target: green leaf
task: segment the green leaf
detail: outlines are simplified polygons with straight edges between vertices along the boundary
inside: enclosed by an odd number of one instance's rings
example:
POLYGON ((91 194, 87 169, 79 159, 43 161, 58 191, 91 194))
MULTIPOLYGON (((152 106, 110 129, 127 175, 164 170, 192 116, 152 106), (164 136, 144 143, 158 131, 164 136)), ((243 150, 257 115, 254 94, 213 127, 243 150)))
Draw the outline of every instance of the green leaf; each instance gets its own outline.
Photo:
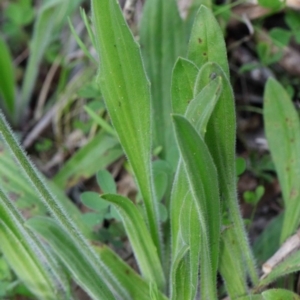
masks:
POLYGON ((13 63, 9 48, 3 38, 0 35, 0 70, 1 68, 0 77, 0 94, 2 97, 3 103, 5 108, 9 114, 10 118, 13 119, 13 115, 15 110, 15 83, 13 63))
POLYGON ((81 216, 82 221, 92 230, 95 228, 93 227, 102 223, 104 219, 104 213, 85 213, 81 215, 81 216))
POLYGON ((269 79, 265 88, 264 101, 264 118, 266 135, 271 154, 274 162, 282 191, 285 207, 283 227, 280 238, 281 242, 294 233, 300 222, 300 208, 298 204, 300 200, 300 189, 299 185, 300 177, 300 135, 300 123, 298 114, 290 98, 282 86, 274 79, 269 79))
POLYGON ((211 81, 211 77, 222 76, 223 89, 221 93, 220 98, 216 106, 208 123, 205 139, 218 171, 218 178, 220 186, 220 191, 223 201, 223 211, 229 214, 229 219, 236 232, 234 251, 239 262, 243 267, 245 274, 248 270, 251 279, 254 283, 258 283, 258 278, 254 260, 247 238, 237 199, 237 187, 235 159, 236 159, 235 151, 236 131, 235 108, 233 92, 228 78, 221 68, 215 63, 209 62, 200 69, 195 86, 194 95, 196 95, 211 81))
MULTIPOLYGON (((180 285, 173 281, 170 283, 171 287, 171 292, 172 298, 185 299, 194 299, 198 289, 199 273, 199 261, 201 246, 199 242, 199 234, 201 231, 201 226, 199 220, 197 208, 190 191, 188 191, 181 203, 179 221, 179 232, 177 236, 176 247, 173 251, 173 259, 179 256, 181 249, 187 245, 189 245, 189 253, 180 263, 180 268, 176 271, 176 262, 172 262, 172 271, 171 276, 174 278, 181 278, 182 280, 180 285), (174 270, 177 273, 175 277, 174 270)), ((186 186, 188 186, 188 182, 186 182, 186 186)))
POLYGON ((197 67, 200 68, 207 62, 213 62, 218 63, 225 73, 228 79, 229 77, 229 69, 227 59, 227 52, 222 32, 211 10, 206 7, 202 5, 199 10, 195 18, 194 24, 192 30, 189 42, 188 53, 188 59, 194 62, 197 67))
MULTIPOLYGON (((182 163, 180 163, 177 169, 174 181, 171 197, 170 211, 171 217, 172 254, 174 258, 177 254, 178 249, 181 245, 178 246, 178 239, 181 234, 186 239, 186 243, 190 244, 190 251, 189 260, 185 260, 185 263, 189 265, 183 268, 183 273, 186 270, 191 273, 188 275, 184 274, 183 277, 190 276, 191 285, 185 285, 186 291, 182 291, 186 295, 191 295, 185 297, 194 298, 197 289, 198 279, 199 246, 200 248, 198 233, 200 230, 197 211, 194 204, 192 195, 188 194, 189 187, 182 163), (181 216, 184 209, 182 208, 183 202, 189 207, 193 207, 193 211, 188 211, 186 215, 188 219, 181 220, 181 216), (187 229, 182 232, 182 228, 186 227, 187 229)), ((204 135, 207 122, 219 97, 221 90, 221 82, 216 78, 205 87, 189 105, 186 111, 186 116, 194 125, 197 131, 204 135)))
POLYGON ((103 193, 116 193, 117 189, 116 188, 116 184, 114 179, 111 174, 107 170, 103 169, 103 170, 98 171, 96 176, 98 185, 99 185, 103 193))
POLYGON ((289 10, 291 11, 286 11, 284 15, 285 22, 286 22, 288 26, 292 29, 293 33, 295 33, 299 31, 300 27, 300 22, 299 15, 297 11, 289 10))
POLYGON ((248 288, 247 283, 244 277, 244 273, 243 266, 237 258, 236 253, 234 248, 236 235, 234 227, 230 226, 224 228, 221 235, 220 254, 220 269, 222 277, 226 279, 225 282, 226 289, 231 299, 236 299, 241 296, 248 294, 248 288))
POLYGON ((92 1, 96 43, 97 43, 97 49, 101 62, 100 67, 100 71, 98 79, 112 123, 118 135, 120 142, 131 165, 144 201, 148 223, 152 239, 160 254, 161 251, 160 242, 158 209, 153 186, 153 181, 151 167, 151 123, 150 100, 150 87, 145 72, 139 47, 135 41, 125 21, 119 6, 117 2, 108 0, 98 1, 94 0, 92 1))
POLYGON ((289 42, 292 35, 292 33, 291 31, 280 28, 273 28, 269 33, 270 36, 277 46, 282 47, 283 47, 287 46, 289 42))
POLYGON ((262 293, 263 299, 266 300, 283 300, 281 299, 288 300, 298 300, 300 299, 299 295, 296 294, 290 291, 283 289, 271 289, 262 293))
POLYGON ((140 27, 140 40, 142 52, 146 70, 151 83, 152 99, 152 119, 153 117, 152 127, 154 138, 154 147, 158 146, 162 146, 161 158, 166 159, 173 167, 176 166, 178 155, 170 116, 171 110, 171 97, 170 90, 172 71, 175 62, 178 56, 184 54, 186 46, 185 39, 184 23, 179 15, 176 0, 151 0, 146 2, 143 11, 140 27))
POLYGON ((87 257, 83 256, 77 245, 64 230, 63 231, 55 221, 46 217, 37 217, 31 219, 26 222, 26 226, 43 237, 50 245, 53 250, 58 256, 68 269, 78 284, 92 297, 96 299, 115 299, 109 291, 106 284, 103 279, 95 269, 91 267, 90 263, 87 257))
POLYGON ((190 101, 194 98, 193 95, 194 86, 198 72, 199 71, 195 64, 188 60, 180 57, 177 60, 173 69, 171 90, 172 96, 172 109, 173 113, 184 114, 187 106, 190 101))
POLYGON ((159 288, 162 289, 164 288, 165 284, 164 274, 162 268, 159 258, 157 249, 153 243, 150 237, 149 232, 146 225, 140 212, 130 199, 119 195, 110 194, 106 194, 101 197, 109 202, 115 206, 123 219, 123 223, 130 241, 132 247, 141 272, 144 278, 149 282, 156 283, 159 288))
POLYGON ((196 206, 201 227, 200 239, 201 243, 200 268, 201 284, 201 294, 204 299, 216 299, 216 277, 218 265, 219 255, 220 221, 220 204, 218 187, 217 174, 214 164, 207 147, 202 139, 191 124, 184 117, 177 115, 173 116, 175 127, 175 131, 178 143, 184 164, 189 184, 196 206))
POLYGON ((99 194, 95 192, 85 192, 80 195, 80 196, 82 203, 89 208, 96 211, 100 212, 107 209, 109 205, 107 202, 102 199, 101 198, 100 194, 99 194))
POLYGON ((53 180, 62 189, 71 187, 77 184, 79 181, 87 179, 94 175, 99 169, 104 169, 123 155, 123 152, 119 143, 118 140, 102 132, 100 132, 89 142, 75 153, 64 165, 55 176, 53 180))
MULTIPOLYGON (((178 252, 173 262, 172 268, 172 274, 171 272, 172 279, 171 283, 173 284, 172 291, 171 299, 192 299, 190 298, 186 298, 190 296, 188 295, 184 294, 186 281, 190 283, 188 280, 190 276, 182 277, 182 269, 186 267, 187 265, 188 264, 183 264, 184 259, 188 258, 188 256, 189 246, 185 245, 183 245, 178 252)), ((188 270, 185 270, 186 275, 190 275, 189 274, 188 270)))

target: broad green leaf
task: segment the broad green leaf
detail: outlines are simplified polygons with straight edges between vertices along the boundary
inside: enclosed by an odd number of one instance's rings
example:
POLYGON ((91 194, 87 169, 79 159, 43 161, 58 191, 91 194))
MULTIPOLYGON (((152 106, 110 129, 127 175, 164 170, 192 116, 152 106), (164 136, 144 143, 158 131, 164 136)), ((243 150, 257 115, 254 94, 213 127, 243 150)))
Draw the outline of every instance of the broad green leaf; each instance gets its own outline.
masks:
POLYGON ((117 2, 108 0, 98 1, 92 0, 93 12, 93 16, 97 49, 101 63, 98 79, 112 123, 118 135, 120 142, 131 165, 144 201, 147 217, 147 222, 150 229, 151 236, 159 253, 161 252, 159 230, 157 202, 155 198, 151 168, 151 134, 150 87, 145 72, 139 47, 135 41, 125 21, 119 6, 117 2))
POLYGON ((300 223, 300 206, 298 205, 300 200, 300 189, 299 185, 300 177, 300 135, 300 123, 298 114, 289 96, 282 86, 274 79, 269 79, 265 88, 264 101, 264 118, 266 135, 271 154, 273 159, 282 190, 285 207, 283 226, 280 238, 281 243, 294 232, 300 223))
POLYGON ((199 71, 195 64, 190 61, 183 58, 178 58, 174 67, 172 75, 172 83, 171 87, 172 99, 172 109, 173 113, 184 114, 189 103, 193 98, 193 94, 194 86, 198 72, 199 71))
POLYGON ((178 143, 194 202, 195 202, 201 228, 200 237, 201 248, 200 263, 201 289, 201 294, 204 299, 216 299, 216 277, 218 265, 219 255, 220 221, 220 206, 218 186, 217 173, 211 156, 203 140, 191 124, 184 117, 177 115, 173 116, 175 127, 175 131, 178 143))
POLYGON ((275 267, 274 268, 268 275, 259 282, 258 288, 269 285, 269 284, 273 282, 279 278, 288 274, 296 272, 300 270, 300 251, 297 251, 289 256, 282 262, 275 267))
POLYGON ((152 242, 149 232, 141 214, 137 207, 133 204, 131 200, 120 195, 106 194, 101 197, 108 201, 116 207, 122 218, 123 222, 125 228, 135 255, 138 264, 143 277, 149 282, 156 283, 159 288, 163 289, 165 285, 165 280, 157 249, 152 242))
POLYGON ((71 187, 77 184, 79 181, 87 179, 94 175, 99 169, 104 169, 123 155, 123 152, 119 143, 116 139, 102 132, 100 132, 88 143, 76 152, 64 165, 55 176, 53 180, 62 189, 71 187))
POLYGON ((80 195, 81 200, 83 204, 91 209, 99 212, 104 210, 108 208, 109 204, 101 198, 100 194, 95 192, 85 192, 80 195))
POLYGON ((111 174, 111 173, 104 169, 99 171, 98 172, 96 176, 98 185, 99 185, 103 193, 116 193, 116 184, 114 179, 111 174))
POLYGON ((87 257, 85 257, 79 249, 79 247, 70 237, 65 231, 63 231, 55 221, 46 217, 38 217, 30 219, 26 222, 26 226, 43 237, 50 245, 53 250, 68 269, 78 284, 94 299, 115 299, 109 290, 103 279, 95 269, 91 267, 90 263, 87 257))
POLYGON ((236 253, 234 248, 235 240, 235 231, 234 227, 230 227, 224 228, 221 234, 220 253, 220 267, 219 267, 222 277, 226 279, 225 281, 226 289, 231 299, 236 299, 241 296, 248 294, 248 290, 247 281, 245 277, 245 273, 243 269, 243 265, 241 263, 237 258, 236 253))
MULTIPOLYGON (((171 282, 173 285, 171 289, 172 292, 171 299, 175 300, 176 299, 191 299, 188 294, 187 296, 184 292, 186 289, 185 285, 191 283, 188 276, 184 277, 182 277, 182 273, 183 273, 181 269, 186 267, 187 265, 188 264, 183 264, 183 260, 188 258, 189 246, 185 245, 183 245, 178 252, 173 262, 172 269, 173 267, 172 272, 171 274, 172 278, 171 282)), ((188 270, 185 270, 185 273, 189 275, 188 270)))
MULTIPOLYGON (((199 241, 199 234, 201 231, 201 227, 195 202, 193 201, 193 197, 190 191, 188 191, 182 202, 181 207, 179 220, 180 224, 179 233, 177 237, 177 242, 175 256, 177 258, 180 253, 181 249, 187 245, 189 245, 189 254, 182 259, 180 266, 177 272, 173 261, 172 264, 172 272, 171 276, 178 278, 181 278, 182 282, 179 286, 173 280, 170 284, 172 288, 172 298, 185 299, 194 299, 198 289, 199 275, 199 259, 201 246, 199 241), (175 270, 177 274, 172 274, 175 270)), ((188 186, 188 182, 186 182, 186 186, 188 186)))
POLYGON ((154 138, 154 146, 162 146, 161 158, 166 159, 172 166, 176 165, 178 157, 170 115, 171 111, 171 95, 170 90, 172 71, 175 62, 178 56, 184 54, 186 47, 186 40, 184 28, 184 23, 179 14, 176 0, 148 0, 145 4, 140 25, 140 43, 146 70, 151 83, 152 99, 152 130, 154 138))
MULTIPOLYGON (((143 280, 139 274, 138 274, 117 255, 109 248, 104 245, 94 247, 102 260, 107 262, 107 265, 109 265, 111 271, 117 279, 126 289, 133 300, 149 300, 150 289, 149 288, 149 284, 143 280)), ((157 300, 165 300, 167 299, 163 294, 159 292, 157 300)))
POLYGON ((288 300, 300 300, 300 296, 290 291, 283 289, 271 289, 262 293, 263 299, 266 300, 283 300, 281 299, 288 300))
MULTIPOLYGON (((207 123, 221 92, 221 82, 216 78, 218 80, 212 80, 211 83, 206 86, 185 108, 186 113, 185 114, 186 118, 191 122, 199 133, 204 136, 206 129, 207 123)), ((176 175, 174 181, 172 195, 171 206, 171 210, 173 222, 173 227, 172 232, 173 240, 172 245, 176 245, 177 234, 178 230, 178 220, 180 213, 180 209, 183 197, 185 197, 188 190, 185 177, 182 166, 177 167, 176 175)))
POLYGON ((210 62, 201 68, 197 78, 194 93, 196 95, 211 81, 211 77, 221 76, 223 81, 223 89, 221 93, 220 98, 216 106, 208 123, 205 139, 218 171, 218 177, 223 203, 223 211, 229 214, 229 219, 236 232, 235 245, 232 249, 245 272, 249 272, 250 277, 253 283, 257 283, 258 279, 255 264, 251 250, 248 243, 245 230, 244 225, 239 208, 237 196, 235 156, 236 125, 234 99, 232 89, 228 78, 221 68, 215 63, 210 62))
POLYGON ((15 110, 15 83, 13 63, 9 48, 3 38, 0 35, 0 71, 1 69, 0 76, 0 95, 3 102, 2 107, 3 105, 9 114, 11 119, 13 119, 13 115, 15 110))
POLYGON ((57 297, 55 290, 51 284, 51 277, 48 275, 47 277, 45 270, 41 270, 41 264, 37 262, 37 258, 31 251, 30 253, 27 245, 26 247, 22 241, 24 237, 20 240, 8 226, 1 220, 0 223, 1 251, 2 251, 8 262, 17 275, 25 284, 29 289, 33 293, 40 299, 54 300, 58 298, 57 297))
MULTIPOLYGON (((185 235, 187 239, 186 243, 190 243, 190 260, 184 261, 191 266, 185 268, 190 271, 190 279, 192 284, 184 287, 191 290, 184 293, 191 293, 191 298, 194 297, 197 289, 198 279, 198 266, 200 246, 197 227, 200 231, 198 218, 192 195, 188 193, 189 187, 182 163, 180 163, 177 169, 172 191, 170 209, 171 215, 172 257, 176 256, 177 250, 178 237, 180 234, 185 235), (188 213, 189 218, 185 222, 180 219, 182 208, 183 198, 188 207, 193 207, 195 210, 188 213), (187 232, 182 233, 180 229, 187 227, 187 232)), ((191 121, 196 128, 197 131, 204 135, 207 122, 219 97, 221 90, 221 83, 217 78, 206 86, 189 105, 186 111, 186 118, 191 121)), ((188 275, 182 275, 183 277, 188 275)))
POLYGON ((215 18, 211 10, 206 7, 202 5, 201 6, 195 18, 189 42, 188 53, 188 59, 192 61, 199 69, 207 62, 214 62, 219 64, 225 73, 228 79, 229 77, 229 70, 227 58, 227 53, 226 46, 224 40, 222 31, 215 18))

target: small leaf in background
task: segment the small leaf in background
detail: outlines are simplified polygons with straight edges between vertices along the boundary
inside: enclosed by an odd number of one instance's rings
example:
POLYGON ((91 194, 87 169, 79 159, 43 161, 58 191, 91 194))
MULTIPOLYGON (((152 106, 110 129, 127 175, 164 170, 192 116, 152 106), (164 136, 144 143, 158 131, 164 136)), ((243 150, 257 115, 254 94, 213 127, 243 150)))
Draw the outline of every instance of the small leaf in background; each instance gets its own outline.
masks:
POLYGON ((109 172, 106 170, 102 170, 98 171, 96 176, 97 180, 97 182, 103 193, 110 193, 115 194, 117 191, 116 184, 114 179, 110 172, 109 172))
POLYGON ((94 213, 85 213, 81 215, 81 217, 82 221, 91 229, 93 229, 93 227, 102 223, 104 219, 104 214, 94 213))
POLYGON ((270 36, 275 44, 280 47, 284 47, 288 45, 291 37, 292 37, 292 33, 291 31, 280 28, 273 28, 269 33, 270 36))
POLYGON ((162 200, 168 186, 168 177, 166 173, 164 172, 158 172, 155 174, 154 172, 154 183, 157 199, 159 201, 161 201, 162 200))
POLYGON ((271 46, 269 43, 261 42, 259 42, 256 47, 257 53, 261 62, 265 65, 269 65, 278 62, 282 57, 283 53, 281 50, 274 53, 272 53, 271 46))
POLYGON ((108 208, 109 204, 101 198, 99 194, 95 192, 85 192, 80 195, 80 196, 82 203, 89 208, 98 212, 102 211, 108 208))
POLYGON ((96 82, 91 82, 93 83, 88 83, 86 84, 77 91, 78 96, 81 97, 88 99, 97 99, 89 103, 88 106, 91 108, 99 109, 104 108, 104 103, 98 99, 101 96, 101 92, 96 82), (91 107, 90 104, 93 103, 97 106, 95 107, 91 107))
POLYGON ((167 209, 165 205, 161 203, 159 203, 158 207, 159 211, 160 221, 162 222, 166 222, 168 218, 168 213, 167 209))
POLYGON ((53 141, 51 139, 43 138, 42 140, 36 143, 35 144, 35 150, 39 152, 43 152, 47 151, 51 149, 53 145, 53 141))
POLYGON ((245 172, 246 168, 246 160, 242 157, 237 157, 236 160, 236 176, 240 176, 241 175, 245 172))
POLYGON ((277 10, 283 7, 284 7, 285 3, 284 2, 286 1, 278 0, 258 0, 259 5, 262 5, 260 6, 272 9, 277 10))
POLYGON ((34 15, 34 8, 33 10, 32 4, 30 0, 22 0, 24 1, 19 1, 16 3, 9 3, 8 7, 5 10, 5 15, 10 21, 19 26, 22 26, 27 25, 33 21, 34 15))
POLYGON ((180 57, 177 60, 173 69, 172 78, 171 90, 172 100, 172 112, 179 114, 184 114, 187 106, 189 102, 194 98, 193 93, 195 83, 197 76, 199 70, 194 63, 186 59, 180 57))
POLYGON ((244 192, 243 197, 245 202, 250 204, 254 206, 259 202, 265 191, 265 190, 264 186, 259 185, 255 190, 256 191, 248 191, 244 192))

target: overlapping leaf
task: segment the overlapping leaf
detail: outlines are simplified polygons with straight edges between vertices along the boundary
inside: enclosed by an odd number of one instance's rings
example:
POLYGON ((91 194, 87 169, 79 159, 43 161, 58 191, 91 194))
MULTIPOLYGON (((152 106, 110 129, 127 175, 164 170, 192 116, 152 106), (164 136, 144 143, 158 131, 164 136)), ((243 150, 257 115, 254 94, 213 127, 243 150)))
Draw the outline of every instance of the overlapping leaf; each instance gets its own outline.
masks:
POLYGON ((119 195, 109 194, 105 194, 101 197, 114 205, 118 210, 122 217, 125 228, 133 249, 136 258, 140 269, 143 276, 148 282, 156 283, 159 289, 163 289, 165 285, 165 280, 163 270, 160 262, 158 253, 156 248, 151 239, 145 223, 142 216, 140 212, 131 201, 130 199, 124 197, 119 195))
POLYGON ((183 117, 178 115, 174 115, 175 132, 183 162, 184 162, 185 170, 199 219, 201 232, 200 233, 200 254, 201 296, 205 299, 216 299, 216 277, 218 264, 219 254, 220 222, 220 207, 218 187, 217 173, 208 149, 201 137, 189 122, 183 117))
POLYGON ((120 142, 131 165, 133 170, 144 201, 147 214, 148 223, 153 241, 160 253, 160 244, 157 201, 155 199, 150 159, 151 155, 151 123, 150 100, 150 86, 147 80, 141 57, 140 50, 131 33, 123 17, 118 4, 114 1, 105 0, 100 1, 92 0, 93 8, 93 16, 96 35, 97 50, 100 58, 100 71, 98 81, 100 85, 111 120, 119 137, 120 142))

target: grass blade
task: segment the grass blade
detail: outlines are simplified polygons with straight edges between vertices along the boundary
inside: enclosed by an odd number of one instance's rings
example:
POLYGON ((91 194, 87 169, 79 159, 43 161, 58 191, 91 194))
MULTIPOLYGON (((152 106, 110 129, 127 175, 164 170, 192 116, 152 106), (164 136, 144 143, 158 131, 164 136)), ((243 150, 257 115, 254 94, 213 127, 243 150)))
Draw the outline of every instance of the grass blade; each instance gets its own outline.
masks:
POLYGON ((201 230, 200 236, 201 242, 200 269, 201 281, 201 295, 203 299, 217 299, 216 290, 216 277, 218 264, 220 229, 220 207, 218 187, 217 174, 214 164, 207 147, 202 139, 191 124, 183 117, 178 115, 174 115, 175 132, 185 168, 189 184, 197 209, 201 230))
POLYGON ((108 0, 99 1, 93 0, 93 14, 96 36, 95 36, 100 59, 100 72, 98 80, 114 127, 118 135, 120 142, 131 165, 134 173, 145 204, 148 225, 150 229, 151 236, 160 254, 161 251, 158 219, 159 221, 157 202, 155 198, 153 186, 153 178, 151 168, 151 126, 150 103, 150 88, 146 76, 142 61, 139 47, 135 41, 123 17, 119 6, 117 2, 108 0))
POLYGON ((264 118, 266 135, 271 153, 276 169, 282 191, 285 207, 283 225, 280 238, 281 243, 295 231, 299 225, 300 221, 300 209, 299 205, 300 197, 300 190, 299 186, 300 176, 300 139, 299 135, 300 131, 300 124, 299 117, 287 93, 281 85, 274 79, 269 79, 265 88, 264 101, 264 118))
POLYGON ((165 286, 165 282, 164 275, 157 251, 154 244, 153 244, 146 225, 140 212, 137 208, 131 201, 131 200, 122 196, 113 194, 105 194, 100 197, 115 205, 122 218, 124 226, 130 241, 141 272, 144 278, 150 283, 156 283, 159 289, 163 290, 165 286))
POLYGON ((170 116, 171 110, 171 97, 170 90, 172 71, 175 62, 178 56, 184 54, 186 46, 185 43, 185 34, 183 21, 179 15, 176 0, 151 0, 145 2, 140 28, 140 41, 145 67, 151 83, 152 99, 152 114, 153 120, 152 125, 154 140, 154 147, 162 146, 161 158, 166 160, 173 166, 177 164, 178 155, 170 116))
POLYGON ((9 115, 10 119, 14 121, 15 103, 15 85, 14 70, 13 63, 9 48, 3 38, 0 35, 0 68, 1 72, 0 73, 0 94, 2 97, 4 107, 9 115))

